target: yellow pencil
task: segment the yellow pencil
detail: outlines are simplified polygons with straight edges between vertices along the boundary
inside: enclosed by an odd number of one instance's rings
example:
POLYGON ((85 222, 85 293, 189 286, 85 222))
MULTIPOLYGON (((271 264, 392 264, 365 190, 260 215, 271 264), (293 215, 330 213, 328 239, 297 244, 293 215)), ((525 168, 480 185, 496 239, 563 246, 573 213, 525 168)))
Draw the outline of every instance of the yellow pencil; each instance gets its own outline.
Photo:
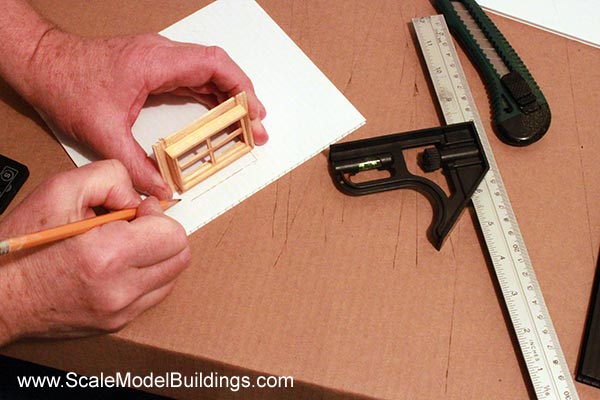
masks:
MULTIPOLYGON (((8 253, 49 243, 71 237, 88 231, 95 227, 119 220, 130 220, 134 219, 137 212, 137 208, 131 208, 109 213, 95 217, 67 224, 38 232, 25 235, 0 241, 0 256, 8 253)), ((163 200, 159 202, 164 211, 169 208, 181 200, 163 200)))

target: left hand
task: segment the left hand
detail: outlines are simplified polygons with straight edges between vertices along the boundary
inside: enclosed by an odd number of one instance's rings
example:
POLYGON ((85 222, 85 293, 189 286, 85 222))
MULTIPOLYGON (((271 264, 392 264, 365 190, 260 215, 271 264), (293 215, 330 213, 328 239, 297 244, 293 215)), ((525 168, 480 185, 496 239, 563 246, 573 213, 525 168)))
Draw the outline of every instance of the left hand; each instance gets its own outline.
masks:
POLYGON ((267 113, 256 96, 251 80, 221 48, 174 42, 156 34, 100 39, 83 38, 51 28, 42 38, 29 64, 30 70, 24 83, 17 85, 25 99, 42 111, 63 132, 88 146, 102 157, 118 159, 125 165, 137 190, 161 198, 169 198, 172 194, 151 160, 132 135, 131 128, 149 94, 171 93, 175 95, 190 96, 209 106, 213 106, 243 91, 247 92, 252 131, 256 145, 265 144, 268 136, 261 122, 267 113))

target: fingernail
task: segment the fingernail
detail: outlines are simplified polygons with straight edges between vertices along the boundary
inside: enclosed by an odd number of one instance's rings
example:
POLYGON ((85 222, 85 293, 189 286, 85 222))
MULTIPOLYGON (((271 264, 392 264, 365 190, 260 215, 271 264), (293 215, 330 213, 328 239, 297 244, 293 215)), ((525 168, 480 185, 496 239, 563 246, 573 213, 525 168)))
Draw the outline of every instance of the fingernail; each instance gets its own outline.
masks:
POLYGON ((259 101, 259 115, 261 120, 265 118, 267 114, 267 113, 266 109, 262 103, 262 102, 259 101))
POLYGON ((262 123, 259 119, 256 119, 251 121, 251 126, 253 138, 256 145, 262 145, 264 144, 268 141, 269 137, 262 123))

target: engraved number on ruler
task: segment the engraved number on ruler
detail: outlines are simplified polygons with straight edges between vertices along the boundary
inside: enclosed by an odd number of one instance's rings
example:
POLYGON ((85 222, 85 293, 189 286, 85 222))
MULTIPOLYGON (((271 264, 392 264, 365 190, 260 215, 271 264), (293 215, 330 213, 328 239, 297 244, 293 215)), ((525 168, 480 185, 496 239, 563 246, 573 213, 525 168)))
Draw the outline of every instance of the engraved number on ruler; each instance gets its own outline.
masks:
POLYGON ((457 123, 472 120, 475 124, 490 166, 490 170, 474 194, 472 199, 488 249, 536 394, 539 399, 552 399, 575 400, 578 396, 545 303, 506 191, 467 82, 443 16, 437 15, 412 20, 440 104, 447 123, 457 123))

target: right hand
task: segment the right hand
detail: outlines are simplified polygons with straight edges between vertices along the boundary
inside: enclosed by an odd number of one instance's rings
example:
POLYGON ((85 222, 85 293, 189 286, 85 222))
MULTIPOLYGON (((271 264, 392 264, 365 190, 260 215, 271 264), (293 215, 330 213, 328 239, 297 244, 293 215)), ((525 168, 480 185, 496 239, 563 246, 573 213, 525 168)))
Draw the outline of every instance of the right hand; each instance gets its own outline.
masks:
POLYGON ((256 144, 264 144, 269 137, 261 121, 266 115, 265 109, 257 97, 250 79, 222 48, 175 42, 155 34, 107 38, 83 38, 54 29, 45 34, 29 64, 29 72, 24 83, 15 85, 26 99, 44 113, 49 120, 64 133, 82 143, 104 158, 120 160, 127 168, 136 188, 142 192, 161 198, 171 198, 171 190, 163 180, 153 163, 135 139, 131 129, 149 95, 165 93, 193 98, 211 107, 243 91, 247 94, 251 130, 256 144))
POLYGON ((110 210, 138 207, 137 217, 130 222, 122 221, 114 222, 98 227, 78 236, 40 247, 8 254, 0 258, 0 345, 24 337, 74 337, 119 330, 138 315, 163 300, 172 289, 176 279, 190 262, 190 252, 185 231, 176 221, 164 215, 156 198, 152 197, 142 201, 133 187, 130 177, 121 163, 112 160, 98 162, 60 174, 41 185, 24 200, 0 225, 0 238, 13 237, 88 218, 94 215, 92 207, 102 206, 110 210))

